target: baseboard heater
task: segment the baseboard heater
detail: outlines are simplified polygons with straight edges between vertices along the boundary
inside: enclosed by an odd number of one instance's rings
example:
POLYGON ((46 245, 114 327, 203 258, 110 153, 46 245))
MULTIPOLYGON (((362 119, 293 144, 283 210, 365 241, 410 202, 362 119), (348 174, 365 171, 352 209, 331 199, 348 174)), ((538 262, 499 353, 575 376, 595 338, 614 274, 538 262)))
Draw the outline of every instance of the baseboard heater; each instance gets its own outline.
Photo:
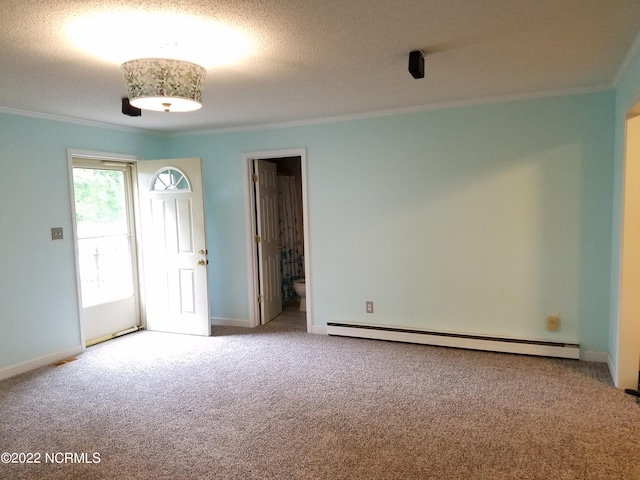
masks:
POLYGON ((357 324, 337 322, 327 322, 327 334, 330 335, 413 343, 429 345, 498 352, 575 359, 580 359, 579 344, 560 342, 493 337, 411 329, 393 327, 357 324))

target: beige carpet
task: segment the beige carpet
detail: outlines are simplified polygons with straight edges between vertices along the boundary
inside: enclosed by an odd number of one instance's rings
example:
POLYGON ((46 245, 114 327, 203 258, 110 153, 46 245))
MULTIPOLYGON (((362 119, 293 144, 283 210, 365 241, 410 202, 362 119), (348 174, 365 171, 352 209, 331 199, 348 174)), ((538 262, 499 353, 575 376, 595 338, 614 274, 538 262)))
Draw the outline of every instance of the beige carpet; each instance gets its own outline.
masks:
POLYGON ((312 335, 287 327, 267 326, 252 330, 217 326, 214 337, 207 338, 140 332, 91 348, 76 361, 57 367, 46 367, 0 382, 0 452, 39 453, 40 464, 0 464, 0 478, 5 479, 424 479, 640 479, 640 406, 635 399, 613 388, 605 365, 561 360, 312 335))

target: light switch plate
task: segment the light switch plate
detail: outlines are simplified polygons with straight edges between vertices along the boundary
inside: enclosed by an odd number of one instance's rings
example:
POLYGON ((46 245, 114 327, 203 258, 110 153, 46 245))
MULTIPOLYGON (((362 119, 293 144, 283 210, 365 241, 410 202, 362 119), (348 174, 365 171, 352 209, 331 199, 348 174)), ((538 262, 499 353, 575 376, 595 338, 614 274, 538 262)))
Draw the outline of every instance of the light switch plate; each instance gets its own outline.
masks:
POLYGON ((51 239, 54 240, 59 240, 63 239, 63 228, 61 227, 55 227, 51 228, 51 239))

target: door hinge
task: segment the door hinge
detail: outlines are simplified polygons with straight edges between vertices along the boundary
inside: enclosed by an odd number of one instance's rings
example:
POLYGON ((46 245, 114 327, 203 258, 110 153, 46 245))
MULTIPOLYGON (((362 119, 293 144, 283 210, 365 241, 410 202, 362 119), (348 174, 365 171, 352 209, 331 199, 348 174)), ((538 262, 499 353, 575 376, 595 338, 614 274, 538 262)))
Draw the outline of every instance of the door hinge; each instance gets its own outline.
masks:
POLYGON ((256 243, 260 243, 261 241, 261 237, 258 235, 255 236, 255 241, 256 243))
POLYGON ((253 182, 257 182, 258 180, 258 175, 256 174, 252 174, 252 176, 251 177, 253 182))
POLYGON ((263 303, 263 297, 262 295, 258 295, 258 303, 263 303))

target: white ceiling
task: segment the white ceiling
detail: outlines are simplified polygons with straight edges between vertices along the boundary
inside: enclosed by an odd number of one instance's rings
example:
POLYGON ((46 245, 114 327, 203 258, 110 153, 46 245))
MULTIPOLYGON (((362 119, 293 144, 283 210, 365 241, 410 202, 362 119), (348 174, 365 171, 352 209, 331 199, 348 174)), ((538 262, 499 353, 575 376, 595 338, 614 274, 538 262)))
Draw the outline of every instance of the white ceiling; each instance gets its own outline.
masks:
MULTIPOLYGON (((640 0, 235 0, 129 1, 107 0, 0 0, 0 110, 33 112, 162 132, 209 130, 297 122, 485 100, 564 91, 571 92, 611 87, 640 30, 640 0), (208 68, 202 110, 190 113, 143 112, 143 117, 134 118, 121 115, 120 99, 127 94, 118 63, 97 58, 71 43, 64 32, 68 21, 89 12, 121 10, 125 8, 181 12, 223 22, 252 36, 257 43, 252 53, 237 64, 208 68), (425 49, 426 78, 415 81, 407 70, 409 50, 425 49)), ((114 26, 112 40, 125 38, 134 43, 136 33, 114 26)))

